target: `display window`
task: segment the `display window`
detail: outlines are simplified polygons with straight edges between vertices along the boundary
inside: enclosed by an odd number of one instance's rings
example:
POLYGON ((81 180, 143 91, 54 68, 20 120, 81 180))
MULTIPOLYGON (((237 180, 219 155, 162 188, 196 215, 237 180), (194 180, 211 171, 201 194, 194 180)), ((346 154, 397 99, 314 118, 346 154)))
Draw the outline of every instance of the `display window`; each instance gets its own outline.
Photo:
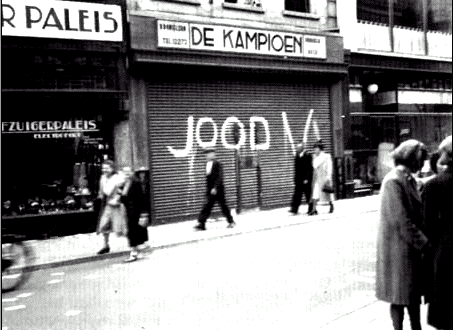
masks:
POLYGON ((353 177, 356 189, 370 184, 375 187, 379 185, 384 177, 390 170, 393 166, 393 162, 390 157, 391 151, 402 142, 409 139, 416 139, 423 142, 427 146, 429 153, 435 152, 439 144, 445 137, 451 134, 452 130, 452 121, 451 113, 440 113, 422 114, 386 116, 372 115, 363 113, 351 116, 351 137, 348 146, 352 151, 353 159, 353 177))
POLYGON ((2 172, 1 194, 2 198, 2 217, 8 217, 94 210, 94 200, 97 195, 102 161, 112 157, 112 126, 108 119, 108 110, 117 107, 117 101, 95 97, 83 97, 75 95, 41 95, 14 94, 4 96, 2 102, 2 138, 1 142, 2 172))

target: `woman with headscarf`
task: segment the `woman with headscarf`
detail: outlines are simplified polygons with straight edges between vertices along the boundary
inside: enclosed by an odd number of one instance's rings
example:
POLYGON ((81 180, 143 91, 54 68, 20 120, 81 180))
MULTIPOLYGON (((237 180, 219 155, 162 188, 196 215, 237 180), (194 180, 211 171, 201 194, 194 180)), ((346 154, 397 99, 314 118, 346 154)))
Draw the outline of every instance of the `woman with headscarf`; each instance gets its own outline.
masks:
POLYGON ((447 330, 453 330, 453 277, 452 262, 453 258, 452 237, 452 218, 453 214, 451 204, 451 200, 453 196, 452 167, 452 136, 449 136, 441 142, 438 149, 440 154, 439 165, 445 166, 444 170, 426 183, 422 192, 424 222, 426 234, 431 243, 432 247, 426 259, 427 268, 431 271, 428 281, 429 285, 429 289, 427 298, 429 303, 428 312, 428 323, 438 329, 447 330))
POLYGON ((395 167, 386 175, 382 182, 380 194, 380 215, 377 242, 376 284, 376 297, 380 300, 390 303, 390 314, 395 330, 403 330, 404 308, 408 310, 412 330, 421 330, 420 315, 421 297, 424 291, 423 280, 423 269, 422 256, 428 248, 428 239, 422 230, 423 223, 422 212, 422 203, 413 174, 420 170, 427 156, 427 151, 424 144, 416 140, 411 139, 400 144, 391 154, 393 158, 395 167))

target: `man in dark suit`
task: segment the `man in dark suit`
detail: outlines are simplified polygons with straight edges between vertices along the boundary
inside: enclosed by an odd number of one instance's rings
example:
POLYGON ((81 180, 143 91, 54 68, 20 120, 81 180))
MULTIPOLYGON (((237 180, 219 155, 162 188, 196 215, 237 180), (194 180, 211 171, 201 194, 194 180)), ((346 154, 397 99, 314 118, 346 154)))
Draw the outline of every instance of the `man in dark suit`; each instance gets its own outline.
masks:
POLYGON ((312 210, 311 196, 312 190, 312 181, 313 173, 312 156, 305 149, 303 143, 298 144, 295 157, 294 178, 295 188, 292 200, 290 212, 295 215, 298 213, 298 209, 301 203, 301 199, 303 194, 304 194, 308 204, 309 204, 308 213, 312 210))
POLYGON ((218 202, 224 215, 227 219, 228 223, 228 228, 234 228, 235 223, 226 202, 223 180, 223 175, 222 166, 216 159, 215 154, 215 150, 211 148, 205 150, 206 158, 207 161, 206 166, 207 190, 207 200, 198 217, 198 225, 194 227, 197 230, 206 230, 206 222, 215 203, 218 202))

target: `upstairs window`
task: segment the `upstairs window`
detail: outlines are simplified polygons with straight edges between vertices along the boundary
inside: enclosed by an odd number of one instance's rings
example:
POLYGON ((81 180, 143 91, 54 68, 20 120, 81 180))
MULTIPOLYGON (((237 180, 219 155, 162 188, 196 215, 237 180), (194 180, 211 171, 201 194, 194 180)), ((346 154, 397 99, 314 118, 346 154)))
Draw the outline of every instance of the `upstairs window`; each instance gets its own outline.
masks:
POLYGON ((310 13, 310 11, 309 0, 285 0, 285 10, 290 11, 300 12, 305 13, 310 13))
POLYGON ((389 25, 389 0, 357 0, 357 19, 363 21, 379 23, 389 25))
POLYGON ((225 3, 229 3, 241 5, 248 6, 257 7, 261 7, 261 0, 224 0, 225 3))

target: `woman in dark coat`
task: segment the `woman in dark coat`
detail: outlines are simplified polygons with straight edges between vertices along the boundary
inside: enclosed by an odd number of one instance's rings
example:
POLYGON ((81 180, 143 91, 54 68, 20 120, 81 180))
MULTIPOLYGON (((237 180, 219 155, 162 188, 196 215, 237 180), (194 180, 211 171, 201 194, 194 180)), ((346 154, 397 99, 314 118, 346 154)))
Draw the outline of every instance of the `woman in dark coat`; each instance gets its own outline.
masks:
POLYGON ((428 244, 428 240, 421 229, 423 224, 422 213, 422 204, 415 180, 412 175, 420 169, 427 155, 426 147, 420 142, 415 140, 409 140, 404 142, 394 150, 392 154, 395 166, 385 177, 382 183, 380 195, 380 219, 377 242, 376 287, 376 298, 390 303, 390 313, 393 324, 395 330, 403 330, 404 308, 408 310, 412 330, 421 330, 420 315, 420 306, 423 289, 422 255, 428 244))
POLYGON ((125 260, 128 262, 137 260, 138 256, 138 246, 144 243, 148 240, 147 228, 140 225, 139 221, 143 208, 142 204, 143 202, 143 192, 141 183, 137 176, 133 173, 129 167, 124 167, 123 171, 125 178, 125 183, 121 195, 121 200, 125 207, 127 216, 128 233, 127 235, 131 252, 129 259, 125 260))
POLYGON ((452 219, 453 215, 451 201, 453 194, 452 169, 452 136, 448 136, 439 146, 440 157, 439 162, 440 165, 446 165, 446 169, 427 182, 422 191, 422 196, 424 211, 425 231, 431 243, 432 248, 427 259, 427 268, 432 270, 430 281, 430 289, 427 297, 429 302, 428 313, 428 323, 438 329, 447 330, 453 330, 453 272, 452 268, 453 252, 451 239, 452 237, 452 219))

